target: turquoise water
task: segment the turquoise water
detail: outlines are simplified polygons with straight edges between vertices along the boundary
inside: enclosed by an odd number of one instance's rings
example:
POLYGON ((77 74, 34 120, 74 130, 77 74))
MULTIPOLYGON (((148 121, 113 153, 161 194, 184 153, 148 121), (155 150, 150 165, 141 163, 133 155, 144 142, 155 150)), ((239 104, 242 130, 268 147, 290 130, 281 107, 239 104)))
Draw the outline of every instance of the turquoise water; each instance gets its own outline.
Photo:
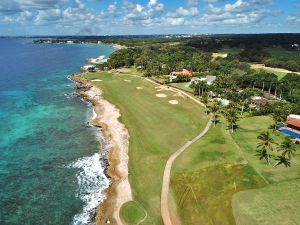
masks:
POLYGON ((76 224, 88 224, 90 217, 94 212, 94 208, 102 198, 101 190, 108 185, 108 180, 103 174, 103 168, 100 163, 98 153, 105 151, 105 142, 95 128, 87 127, 86 123, 93 113, 89 104, 76 97, 70 95, 74 90, 74 84, 66 78, 68 74, 78 72, 80 66, 84 64, 87 58, 103 55, 107 56, 115 50, 110 47, 103 45, 34 45, 30 39, 0 39, 0 154, 0 225, 11 224, 53 224, 57 225, 76 224))

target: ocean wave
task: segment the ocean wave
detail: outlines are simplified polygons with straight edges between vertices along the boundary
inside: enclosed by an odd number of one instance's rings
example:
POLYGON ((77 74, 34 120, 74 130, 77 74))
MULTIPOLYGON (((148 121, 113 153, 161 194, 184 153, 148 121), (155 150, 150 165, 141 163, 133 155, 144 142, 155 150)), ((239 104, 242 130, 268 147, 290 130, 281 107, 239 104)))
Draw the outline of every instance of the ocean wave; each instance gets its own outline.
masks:
POLYGON ((74 216, 72 225, 87 225, 94 224, 94 220, 95 210, 98 205, 103 201, 105 197, 103 193, 104 189, 108 188, 109 184, 109 180, 105 175, 103 166, 100 159, 101 156, 97 153, 89 157, 85 157, 81 158, 75 162, 68 165, 67 168, 75 168, 79 169, 76 175, 78 184, 78 188, 77 190, 76 197, 80 198, 84 203, 82 211, 74 216))

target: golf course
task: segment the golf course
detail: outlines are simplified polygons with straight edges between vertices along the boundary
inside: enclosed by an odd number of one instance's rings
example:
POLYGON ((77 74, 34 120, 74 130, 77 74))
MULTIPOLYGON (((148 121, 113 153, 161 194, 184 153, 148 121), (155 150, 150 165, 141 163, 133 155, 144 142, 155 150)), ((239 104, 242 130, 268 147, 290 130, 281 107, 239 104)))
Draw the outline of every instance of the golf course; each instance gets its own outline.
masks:
MULTIPOLYGON (((204 129, 209 118, 204 112, 203 108, 186 97, 173 91, 163 88, 148 81, 141 77, 139 73, 132 72, 127 73, 96 73, 84 74, 83 77, 92 80, 92 83, 103 90, 103 97, 118 107, 121 114, 120 121, 125 124, 130 136, 129 143, 129 177, 134 199, 138 203, 136 207, 142 207, 146 210, 147 214, 143 224, 162 224, 160 212, 160 200, 162 180, 165 164, 170 155, 186 142, 194 137, 204 129)), ((135 221, 136 214, 131 212, 126 212, 126 210, 132 211, 135 207, 127 207, 122 209, 122 215, 125 223, 132 224, 131 221, 135 221)), ((136 213, 140 213, 139 209, 136 213)))
MULTIPOLYGON (((271 224, 299 224, 297 213, 300 197, 297 192, 293 195, 287 193, 300 186, 299 172, 300 166, 300 158, 298 153, 292 160, 292 167, 274 167, 255 156, 258 134, 267 130, 272 121, 271 117, 265 116, 247 117, 243 116, 239 122, 239 128, 232 134, 228 128, 228 124, 223 117, 219 117, 216 126, 212 126, 204 136, 188 147, 174 162, 171 171, 169 206, 171 220, 174 225, 204 224, 245 225, 271 224), (284 212, 286 216, 285 223, 278 219, 284 212), (263 208, 264 213, 257 208, 258 203, 263 208), (267 210, 270 205, 278 211, 267 210), (283 207, 280 202, 286 202, 283 207)), ((164 169, 167 161, 174 152, 190 140, 196 137, 205 127, 209 119, 203 107, 181 93, 172 88, 160 85, 146 79, 133 69, 125 72, 112 72, 90 73, 81 75, 103 91, 103 97, 120 109, 121 116, 120 121, 125 125, 129 132, 129 179, 133 194, 133 202, 126 203, 119 212, 124 224, 163 224, 160 201, 164 169)), ((284 140, 285 135, 275 132, 271 134, 277 143, 284 140)))

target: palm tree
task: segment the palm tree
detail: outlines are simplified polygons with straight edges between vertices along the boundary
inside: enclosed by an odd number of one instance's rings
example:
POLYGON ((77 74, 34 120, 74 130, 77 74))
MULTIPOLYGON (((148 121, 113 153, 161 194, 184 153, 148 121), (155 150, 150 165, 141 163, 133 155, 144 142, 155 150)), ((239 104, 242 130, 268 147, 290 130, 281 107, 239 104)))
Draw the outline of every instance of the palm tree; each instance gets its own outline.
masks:
POLYGON ((254 156, 258 156, 259 158, 259 160, 265 159, 266 160, 268 164, 270 164, 270 160, 273 156, 270 154, 269 154, 267 150, 259 149, 261 150, 256 150, 257 154, 254 156))
POLYGON ((270 132, 268 131, 267 131, 259 134, 257 138, 258 138, 259 142, 256 147, 266 155, 270 155, 268 157, 268 159, 264 157, 263 156, 270 165, 269 159, 271 158, 271 154, 269 154, 269 151, 273 151, 273 146, 275 143, 274 139, 271 136, 270 132))
POLYGON ((227 107, 225 111, 225 117, 230 125, 231 129, 232 134, 234 132, 234 128, 235 128, 237 124, 236 124, 238 120, 238 116, 237 109, 234 105, 231 105, 227 106, 227 107))
POLYGON ((292 143, 290 139, 288 137, 277 147, 278 151, 282 151, 282 155, 283 157, 287 156, 290 161, 291 159, 291 158, 295 156, 296 151, 296 147, 294 143, 292 143))
POLYGON ((290 160, 283 156, 278 156, 274 159, 278 162, 272 167, 276 167, 281 164, 282 164, 287 167, 290 167, 291 165, 290 160))
POLYGON ((214 128, 216 125, 217 113, 219 110, 219 105, 216 103, 212 103, 214 104, 209 105, 210 112, 212 113, 212 119, 214 123, 214 128))

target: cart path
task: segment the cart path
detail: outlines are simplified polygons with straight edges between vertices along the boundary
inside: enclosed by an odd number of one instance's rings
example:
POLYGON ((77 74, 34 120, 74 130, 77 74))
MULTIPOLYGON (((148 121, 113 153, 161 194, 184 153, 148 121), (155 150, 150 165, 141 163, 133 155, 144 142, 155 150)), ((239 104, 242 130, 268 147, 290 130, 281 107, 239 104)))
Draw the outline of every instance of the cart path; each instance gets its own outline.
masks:
POLYGON ((161 194, 161 213, 164 225, 173 225, 170 216, 168 200, 169 193, 170 175, 172 165, 176 158, 183 152, 192 144, 199 140, 199 139, 205 135, 211 126, 212 122, 211 119, 210 119, 205 128, 200 134, 190 141, 186 142, 183 146, 174 153, 171 155, 166 164, 163 177, 162 191, 161 194))
MULTIPOLYGON (((168 200, 169 192, 170 176, 171 170, 173 163, 178 156, 187 149, 190 145, 194 143, 200 139, 207 133, 210 128, 212 124, 212 113, 208 122, 204 130, 197 136, 193 139, 187 142, 179 149, 170 156, 166 164, 163 177, 163 180, 161 196, 161 214, 163 221, 164 225, 173 225, 170 216, 168 200)), ((170 90, 176 91, 181 93, 203 107, 206 108, 206 106, 196 98, 179 89, 165 85, 162 85, 148 78, 144 78, 146 80, 160 86, 168 87, 169 91, 170 90)))

